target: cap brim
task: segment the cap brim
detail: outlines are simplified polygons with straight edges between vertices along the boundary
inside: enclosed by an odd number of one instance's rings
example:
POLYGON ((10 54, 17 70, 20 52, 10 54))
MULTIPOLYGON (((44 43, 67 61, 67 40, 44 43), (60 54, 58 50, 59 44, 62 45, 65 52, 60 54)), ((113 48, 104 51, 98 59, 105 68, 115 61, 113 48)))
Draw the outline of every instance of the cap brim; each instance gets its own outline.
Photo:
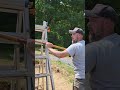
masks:
POLYGON ((75 31, 71 30, 69 30, 70 35, 71 34, 75 33, 75 31))
POLYGON ((85 16, 86 18, 91 17, 100 17, 95 14, 90 10, 85 10, 85 16))

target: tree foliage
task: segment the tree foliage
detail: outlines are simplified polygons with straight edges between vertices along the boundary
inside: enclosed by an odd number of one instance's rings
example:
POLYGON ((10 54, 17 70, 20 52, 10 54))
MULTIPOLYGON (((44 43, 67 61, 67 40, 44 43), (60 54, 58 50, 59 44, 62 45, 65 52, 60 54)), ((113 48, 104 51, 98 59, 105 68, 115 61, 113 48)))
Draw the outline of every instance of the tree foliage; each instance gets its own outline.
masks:
POLYGON ((48 40, 53 43, 57 45, 64 46, 64 47, 68 47, 71 43, 71 38, 69 33, 68 32, 69 29, 73 29, 75 27, 80 27, 84 30, 85 21, 84 18, 84 0, 36 0, 35 3, 36 10, 35 23, 38 24, 42 24, 42 23, 44 20, 48 22, 51 30, 50 34, 49 32, 48 35, 49 39, 48 40))

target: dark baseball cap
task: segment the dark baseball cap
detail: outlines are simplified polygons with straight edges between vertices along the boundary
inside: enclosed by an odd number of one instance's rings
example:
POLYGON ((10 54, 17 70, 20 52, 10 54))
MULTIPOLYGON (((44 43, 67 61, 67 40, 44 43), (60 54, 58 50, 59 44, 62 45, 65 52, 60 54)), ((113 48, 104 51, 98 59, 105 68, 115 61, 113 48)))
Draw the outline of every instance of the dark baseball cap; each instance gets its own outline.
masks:
POLYGON ((78 33, 84 35, 84 31, 80 28, 76 27, 72 30, 69 30, 70 35, 71 34, 78 33))
POLYGON ((102 4, 96 4, 94 8, 91 10, 85 10, 85 16, 86 18, 91 17, 101 17, 110 18, 113 22, 117 22, 118 16, 116 12, 111 6, 102 4))

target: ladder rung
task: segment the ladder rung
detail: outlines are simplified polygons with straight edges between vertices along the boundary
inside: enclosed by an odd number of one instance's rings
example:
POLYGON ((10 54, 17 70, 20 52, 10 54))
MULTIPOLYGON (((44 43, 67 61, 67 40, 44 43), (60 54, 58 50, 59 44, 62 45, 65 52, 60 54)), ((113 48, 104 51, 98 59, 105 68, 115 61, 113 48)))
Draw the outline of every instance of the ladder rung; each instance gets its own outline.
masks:
POLYGON ((50 76, 50 74, 45 74, 47 73, 43 74, 35 74, 35 78, 38 78, 50 76))
POLYGON ((13 9, 17 10, 15 9, 22 10, 23 10, 25 6, 25 0, 0 0, 0 7, 2 8, 13 9))
POLYGON ((45 40, 37 39, 35 39, 35 44, 39 44, 40 45, 41 44, 42 46, 45 41, 46 42, 45 40), (42 43, 42 42, 43 42, 43 43, 42 43))
MULTIPOLYGON (((23 34, 19 33, 15 33, 11 32, 13 33, 9 32, 0 32, 0 34, 7 35, 5 36, 10 36, 11 37, 12 36, 18 38, 22 38, 20 37, 24 38, 26 36, 23 34)), ((13 44, 19 44, 19 43, 11 40, 11 41, 0 37, 0 43, 13 44)))
POLYGON ((45 31, 45 27, 41 25, 35 25, 35 31, 41 32, 45 31))
POLYGON ((35 65, 35 68, 39 68, 40 67, 39 63, 38 65, 35 65))
POLYGON ((10 41, 11 40, 1 39, 0 37, 0 43, 11 44, 20 44, 18 42, 10 41))
POLYGON ((48 57, 41 55, 35 55, 35 59, 46 59, 48 57))
POLYGON ((0 71, 0 77, 22 77, 29 76, 32 75, 25 70, 21 71, 22 70, 11 70, 7 71, 0 71))
POLYGON ((36 32, 43 32, 45 30, 39 29, 35 29, 36 32))

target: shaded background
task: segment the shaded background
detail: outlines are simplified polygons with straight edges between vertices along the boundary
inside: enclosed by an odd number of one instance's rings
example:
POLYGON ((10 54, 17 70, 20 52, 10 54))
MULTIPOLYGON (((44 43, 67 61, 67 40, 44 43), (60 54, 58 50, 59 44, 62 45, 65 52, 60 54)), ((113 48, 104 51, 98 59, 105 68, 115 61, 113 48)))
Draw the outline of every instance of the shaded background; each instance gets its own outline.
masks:
MULTIPOLYGON (((97 4, 101 4, 110 5, 112 8, 113 6, 113 8, 117 13, 119 17, 118 24, 116 24, 115 31, 116 33, 120 34, 120 0, 85 0, 85 8, 86 10, 90 10, 97 4)), ((86 18, 85 20, 85 30, 86 34, 85 32, 85 38, 86 44, 89 43, 88 36, 89 30, 88 32, 87 25, 88 20, 86 18)))

